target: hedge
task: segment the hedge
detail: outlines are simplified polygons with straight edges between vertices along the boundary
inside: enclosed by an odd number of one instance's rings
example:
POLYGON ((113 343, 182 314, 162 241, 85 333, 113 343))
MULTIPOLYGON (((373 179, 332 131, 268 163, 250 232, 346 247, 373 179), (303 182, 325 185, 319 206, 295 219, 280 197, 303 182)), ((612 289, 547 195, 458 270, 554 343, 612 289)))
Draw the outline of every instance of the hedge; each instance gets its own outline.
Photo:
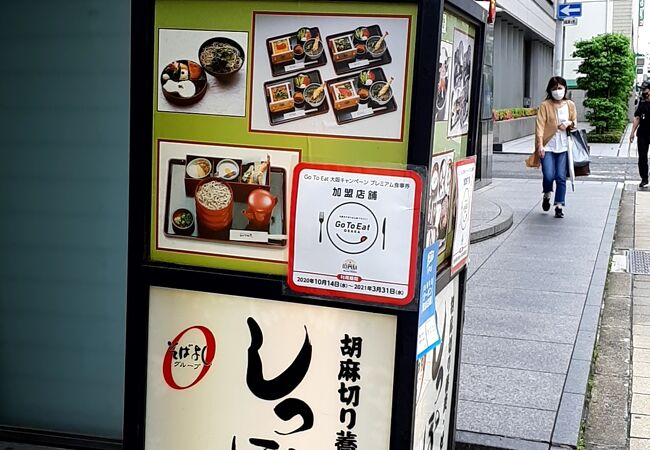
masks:
POLYGON ((493 118, 495 121, 499 121, 515 119, 534 116, 537 114, 537 109, 533 108, 510 108, 508 109, 499 109, 493 111, 493 118))
POLYGON ((624 130, 620 131, 611 131, 603 133, 598 133, 594 130, 587 133, 588 143, 618 143, 620 142, 624 132, 624 130))

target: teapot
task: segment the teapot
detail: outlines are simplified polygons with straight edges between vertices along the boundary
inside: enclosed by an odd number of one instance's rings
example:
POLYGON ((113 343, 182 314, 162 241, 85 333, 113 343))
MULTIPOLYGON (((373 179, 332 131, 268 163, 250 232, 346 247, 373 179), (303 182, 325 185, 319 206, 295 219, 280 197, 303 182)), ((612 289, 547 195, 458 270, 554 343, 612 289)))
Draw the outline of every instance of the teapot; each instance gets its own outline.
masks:
POLYGON ((258 229, 264 229, 268 227, 270 222, 273 211, 278 201, 277 197, 273 195, 268 191, 264 189, 255 189, 248 195, 248 206, 246 210, 242 211, 243 215, 249 220, 250 227, 258 229))

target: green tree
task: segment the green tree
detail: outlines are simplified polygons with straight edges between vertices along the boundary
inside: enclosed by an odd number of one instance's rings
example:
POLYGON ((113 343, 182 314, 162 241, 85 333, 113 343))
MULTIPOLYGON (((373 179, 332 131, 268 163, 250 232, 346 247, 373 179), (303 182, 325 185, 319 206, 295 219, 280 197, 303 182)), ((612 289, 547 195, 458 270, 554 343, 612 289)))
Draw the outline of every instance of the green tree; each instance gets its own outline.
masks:
POLYGON ((578 87, 586 91, 586 98, 583 105, 590 110, 586 114, 586 118, 595 129, 595 134, 601 135, 610 134, 615 135, 623 130, 627 123, 627 112, 629 96, 635 79, 635 57, 632 51, 629 38, 621 34, 601 34, 589 40, 577 42, 573 56, 584 59, 577 70, 582 76, 577 79, 578 87))

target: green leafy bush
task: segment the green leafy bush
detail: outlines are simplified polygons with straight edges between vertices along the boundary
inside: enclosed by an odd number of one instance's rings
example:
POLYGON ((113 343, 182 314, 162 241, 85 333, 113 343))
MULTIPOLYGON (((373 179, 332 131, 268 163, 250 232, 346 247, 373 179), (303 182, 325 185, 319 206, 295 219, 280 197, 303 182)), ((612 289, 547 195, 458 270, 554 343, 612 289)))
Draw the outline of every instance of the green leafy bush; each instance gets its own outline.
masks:
MULTIPOLYGON (((629 38, 621 34, 601 34, 589 40, 577 42, 573 56, 583 59, 577 71, 584 75, 577 79, 577 87, 586 91, 586 98, 583 104, 589 110, 586 114, 586 118, 594 128, 593 136, 597 139, 612 139, 623 130, 627 123, 627 115, 628 101, 635 78, 635 59, 631 46, 629 38)), ((609 140, 601 142, 613 142, 609 140)))
POLYGON ((595 129, 587 134, 587 138, 589 143, 619 143, 623 135, 624 131, 614 131, 602 133, 597 133, 595 129))
POLYGON ((493 111, 493 117, 495 121, 499 121, 515 119, 526 117, 535 116, 537 113, 537 109, 533 108, 511 108, 507 109, 499 109, 493 111))

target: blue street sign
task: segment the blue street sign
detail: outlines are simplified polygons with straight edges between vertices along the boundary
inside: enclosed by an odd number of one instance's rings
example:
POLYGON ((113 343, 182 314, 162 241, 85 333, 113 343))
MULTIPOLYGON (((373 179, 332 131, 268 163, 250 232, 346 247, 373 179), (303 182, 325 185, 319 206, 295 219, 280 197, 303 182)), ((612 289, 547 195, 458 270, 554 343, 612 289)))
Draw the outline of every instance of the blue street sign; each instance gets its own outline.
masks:
POLYGON ((564 3, 564 4, 558 4, 557 19, 574 18, 581 17, 582 13, 582 3, 564 3))

